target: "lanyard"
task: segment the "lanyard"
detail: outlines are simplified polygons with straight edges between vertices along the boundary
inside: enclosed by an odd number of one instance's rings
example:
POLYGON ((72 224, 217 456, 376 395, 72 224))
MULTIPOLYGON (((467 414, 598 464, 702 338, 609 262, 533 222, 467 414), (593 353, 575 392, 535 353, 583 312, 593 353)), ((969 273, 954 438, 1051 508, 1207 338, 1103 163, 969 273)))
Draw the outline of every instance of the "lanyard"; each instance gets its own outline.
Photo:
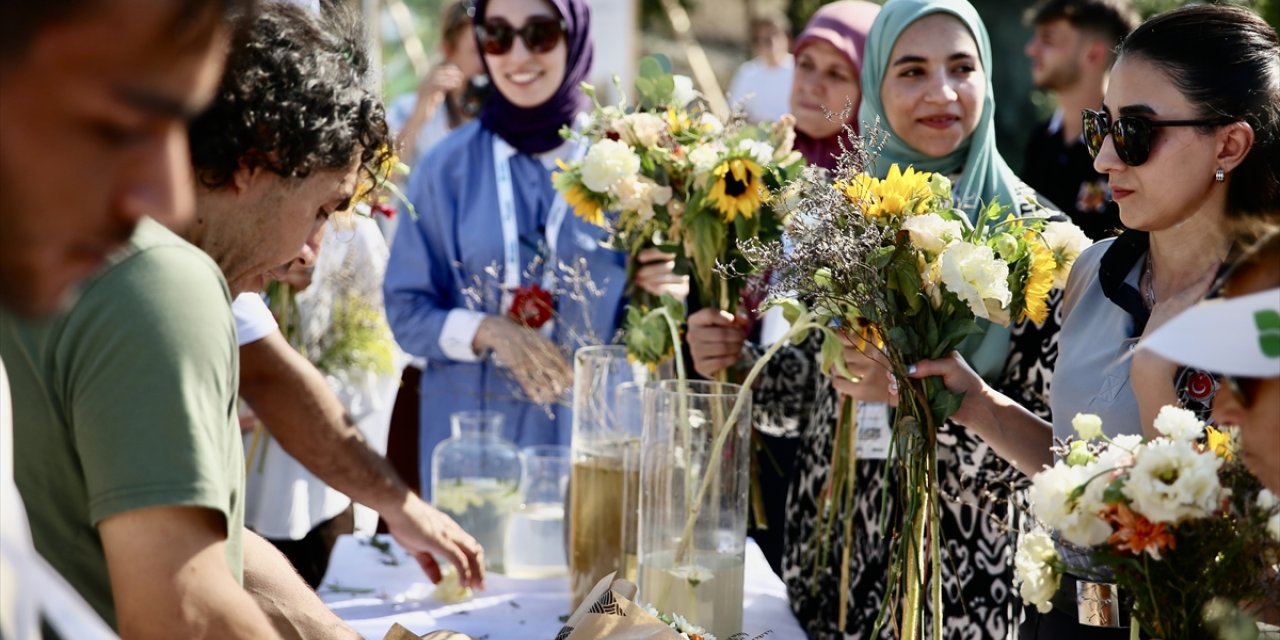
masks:
MULTIPOLYGON (((494 135, 493 143, 494 171, 497 183, 497 191, 503 240, 504 262, 501 302, 501 312, 505 313, 510 308, 515 291, 520 285, 522 269, 519 256, 519 233, 515 208, 515 199, 509 160, 518 152, 499 136, 494 135)), ((551 291, 555 280, 555 272, 558 267, 557 253, 559 234, 568 210, 568 203, 557 193, 548 217, 545 232, 547 252, 541 285, 544 290, 551 291)), ((572 151, 570 162, 581 160, 586 145, 579 145, 572 151)))

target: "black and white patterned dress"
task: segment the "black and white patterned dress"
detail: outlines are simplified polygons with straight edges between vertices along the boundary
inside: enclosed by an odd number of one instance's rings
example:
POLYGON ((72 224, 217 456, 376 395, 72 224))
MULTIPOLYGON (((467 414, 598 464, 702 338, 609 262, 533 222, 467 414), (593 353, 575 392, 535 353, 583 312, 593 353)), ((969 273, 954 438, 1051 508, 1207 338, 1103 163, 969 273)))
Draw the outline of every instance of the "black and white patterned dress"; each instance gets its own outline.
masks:
MULTIPOLYGON (((769 364, 754 394, 759 428, 775 432, 797 429, 802 440, 788 495, 783 575, 794 612, 811 639, 869 638, 882 608, 887 580, 888 542, 880 524, 901 520, 893 494, 884 492, 886 462, 871 460, 857 462, 855 512, 846 626, 839 629, 840 563, 846 542, 836 530, 820 546, 814 535, 819 519, 819 497, 830 475, 837 401, 829 380, 820 374, 818 356, 819 340, 815 334, 803 343, 780 350, 769 364)), ((1012 582, 1016 532, 1029 479, 995 454, 985 442, 962 427, 949 422, 939 429, 938 461, 942 496, 943 584, 944 636, 960 640, 1016 638, 1022 606, 1012 582)), ((1055 290, 1050 299, 1052 313, 1041 328, 1026 322, 1015 326, 1005 370, 994 386, 1042 417, 1048 418, 1048 388, 1056 359, 1061 292, 1055 290)), ((859 407, 859 424, 865 424, 867 408, 859 407)), ((894 637, 885 628, 880 637, 894 637)))

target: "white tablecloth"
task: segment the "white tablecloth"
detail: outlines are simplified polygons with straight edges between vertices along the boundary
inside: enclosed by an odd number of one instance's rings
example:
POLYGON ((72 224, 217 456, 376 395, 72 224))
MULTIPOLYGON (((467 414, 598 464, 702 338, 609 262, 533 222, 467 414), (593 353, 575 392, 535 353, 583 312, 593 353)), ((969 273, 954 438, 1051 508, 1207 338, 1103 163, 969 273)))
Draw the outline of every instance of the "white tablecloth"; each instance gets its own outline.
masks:
MULTIPOLYGON (((489 573, 486 590, 467 602, 451 605, 438 602, 432 596, 433 587, 416 563, 392 541, 389 555, 368 544, 367 540, 345 535, 338 540, 319 594, 331 609, 369 640, 381 640, 392 624, 397 622, 419 635, 435 629, 449 629, 489 640, 551 640, 563 625, 561 618, 569 613, 570 596, 568 578, 518 579, 489 573)), ((771 570, 757 545, 748 539, 745 564, 744 631, 751 637, 769 631, 768 640, 806 640, 789 608, 784 584, 771 570)))

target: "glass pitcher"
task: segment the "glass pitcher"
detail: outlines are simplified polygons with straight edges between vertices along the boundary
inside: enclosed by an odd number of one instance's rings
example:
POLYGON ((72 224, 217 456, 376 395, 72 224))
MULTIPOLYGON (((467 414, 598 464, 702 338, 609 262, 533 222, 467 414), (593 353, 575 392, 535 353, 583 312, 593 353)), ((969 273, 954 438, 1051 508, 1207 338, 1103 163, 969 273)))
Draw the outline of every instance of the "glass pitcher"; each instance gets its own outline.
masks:
POLYGON ((648 371, 644 366, 630 364, 623 346, 590 346, 581 348, 575 353, 573 402, 572 471, 570 486, 569 555, 572 607, 576 608, 600 579, 607 575, 624 569, 622 542, 624 483, 624 453, 628 442, 639 438, 639 433, 627 431, 629 423, 620 419, 616 391, 620 384, 647 379, 648 371))
POLYGON ((435 447, 432 457, 432 504, 451 517, 484 547, 486 570, 503 573, 503 544, 510 515, 520 506, 519 486, 521 474, 521 463, 519 451, 515 444, 502 437, 503 414, 487 411, 463 411, 451 415, 452 436, 435 447))
POLYGON ((569 446, 556 445, 529 446, 521 450, 523 473, 520 484, 521 506, 511 517, 507 529, 504 550, 505 554, 504 567, 507 576, 517 578, 540 578, 566 576, 568 570, 565 544, 565 500, 571 462, 569 446))

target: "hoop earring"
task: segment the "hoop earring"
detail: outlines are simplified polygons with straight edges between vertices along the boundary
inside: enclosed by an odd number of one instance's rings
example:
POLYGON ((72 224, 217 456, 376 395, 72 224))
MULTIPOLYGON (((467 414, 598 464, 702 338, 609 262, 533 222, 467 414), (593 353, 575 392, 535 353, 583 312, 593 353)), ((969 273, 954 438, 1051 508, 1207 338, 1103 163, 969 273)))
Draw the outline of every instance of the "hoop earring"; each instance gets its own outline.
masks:
POLYGON ((1220 167, 1215 170, 1214 178, 1216 182, 1223 182, 1225 179, 1225 173, 1223 168, 1220 167))

